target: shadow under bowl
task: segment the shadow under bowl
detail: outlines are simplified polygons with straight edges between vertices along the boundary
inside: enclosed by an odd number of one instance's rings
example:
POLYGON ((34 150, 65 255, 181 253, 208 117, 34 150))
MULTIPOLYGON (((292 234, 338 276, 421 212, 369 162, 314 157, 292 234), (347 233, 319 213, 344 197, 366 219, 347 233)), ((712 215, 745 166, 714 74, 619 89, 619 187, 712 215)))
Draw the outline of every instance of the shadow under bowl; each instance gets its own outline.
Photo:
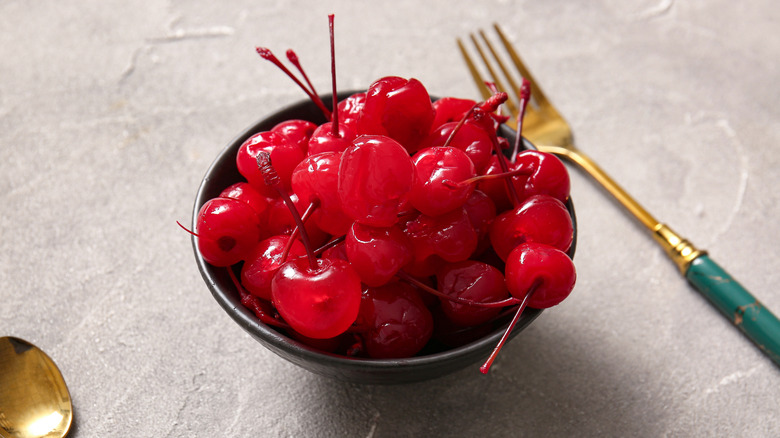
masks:
MULTIPOLYGON (((464 345, 452 348, 432 341, 417 356, 400 359, 378 359, 354 358, 322 352, 292 339, 279 330, 262 323, 252 311, 242 305, 239 294, 228 273, 228 268, 212 266, 205 261, 198 250, 197 237, 193 235, 192 243, 197 265, 203 279, 217 302, 236 323, 267 348, 281 357, 301 367, 317 374, 344 381, 363 384, 396 384, 423 381, 443 376, 485 360, 503 335, 511 316, 496 321, 488 334, 464 345)), ((197 193, 193 210, 192 229, 196 228, 197 215, 202 205, 212 198, 217 197, 226 187, 245 179, 238 173, 235 156, 244 141, 256 133, 269 130, 279 123, 293 119, 301 119, 320 124, 326 121, 321 112, 311 101, 305 100, 282 109, 260 120, 233 139, 219 154, 204 176, 197 193)), ((541 309, 526 308, 510 336, 514 337, 540 315, 541 309)), ((569 199, 566 206, 572 217, 575 235, 569 255, 573 257, 576 243, 576 221, 573 205, 569 199)), ((513 143, 515 134, 511 129, 502 128, 500 134, 513 143)), ((347 97, 355 92, 339 93, 339 100, 347 97)), ((534 149, 533 145, 524 139, 524 148, 534 149)), ((323 101, 330 104, 331 96, 323 96, 323 101)))

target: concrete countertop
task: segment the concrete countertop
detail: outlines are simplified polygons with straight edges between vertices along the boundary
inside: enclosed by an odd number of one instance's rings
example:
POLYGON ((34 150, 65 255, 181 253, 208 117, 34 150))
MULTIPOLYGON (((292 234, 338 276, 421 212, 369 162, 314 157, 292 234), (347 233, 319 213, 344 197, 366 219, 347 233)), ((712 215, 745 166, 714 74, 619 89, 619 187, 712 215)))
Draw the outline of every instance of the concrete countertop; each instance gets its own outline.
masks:
POLYGON ((296 50, 321 92, 330 89, 327 13, 335 12, 339 88, 364 88, 383 75, 418 77, 435 96, 478 97, 453 41, 500 21, 575 132, 578 144, 655 215, 710 254, 770 308, 780 312, 778 237, 780 233, 780 110, 778 9, 773 1, 628 1, 573 2, 485 1, 306 2, 302 1, 76 2, 7 0, 0 3, 0 332, 36 343, 60 365, 74 400, 76 437, 305 436, 395 437, 400 436, 780 436, 780 370, 686 283, 644 230, 586 176, 572 167, 572 193, 579 219, 576 290, 567 301, 545 313, 506 347, 487 377, 474 367, 427 383, 399 386, 359 386, 318 377, 281 359, 250 338, 214 301, 195 267, 189 236, 175 224, 189 221, 196 188, 212 160, 233 136, 262 116, 305 96, 286 77, 255 54, 254 46, 296 50))

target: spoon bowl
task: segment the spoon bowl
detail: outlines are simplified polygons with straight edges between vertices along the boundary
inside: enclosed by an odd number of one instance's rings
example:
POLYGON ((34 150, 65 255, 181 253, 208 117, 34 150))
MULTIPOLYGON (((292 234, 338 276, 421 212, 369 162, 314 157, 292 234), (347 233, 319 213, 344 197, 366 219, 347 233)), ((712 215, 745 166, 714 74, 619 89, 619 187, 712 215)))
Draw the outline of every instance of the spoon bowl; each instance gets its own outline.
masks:
POLYGON ((0 337, 0 437, 25 438, 42 437, 61 438, 67 435, 71 427, 73 414, 71 398, 63 377, 55 363, 42 350, 28 342, 14 337, 0 337))

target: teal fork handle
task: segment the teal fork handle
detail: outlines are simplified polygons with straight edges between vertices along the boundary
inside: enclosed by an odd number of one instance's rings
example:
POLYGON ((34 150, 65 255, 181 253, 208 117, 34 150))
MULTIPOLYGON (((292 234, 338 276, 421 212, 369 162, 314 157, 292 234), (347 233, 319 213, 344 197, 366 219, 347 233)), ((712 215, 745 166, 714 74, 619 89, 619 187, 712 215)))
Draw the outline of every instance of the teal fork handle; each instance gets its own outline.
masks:
POLYGON ((687 279, 749 338, 778 365, 780 365, 780 321, 769 309, 765 307, 739 283, 705 254, 698 257, 692 261, 685 275, 687 279))

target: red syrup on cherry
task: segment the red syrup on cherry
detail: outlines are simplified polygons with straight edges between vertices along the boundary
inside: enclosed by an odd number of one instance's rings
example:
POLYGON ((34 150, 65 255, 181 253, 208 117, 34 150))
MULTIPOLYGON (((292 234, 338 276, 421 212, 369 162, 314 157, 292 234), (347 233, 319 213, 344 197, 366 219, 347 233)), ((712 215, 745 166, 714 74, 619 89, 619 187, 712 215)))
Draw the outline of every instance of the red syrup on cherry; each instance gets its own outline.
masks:
POLYGON ((207 262, 229 268, 243 302, 262 322, 287 331, 291 338, 320 350, 349 356, 383 358, 409 357, 476 340, 511 318, 506 334, 481 370, 486 372, 526 307, 545 308, 557 304, 571 292, 575 278, 573 265, 565 252, 572 243, 573 225, 563 202, 568 200, 570 180, 558 158, 534 151, 519 152, 517 143, 510 161, 502 155, 511 145, 495 132, 506 119, 496 111, 507 95, 499 92, 483 103, 452 97, 432 101, 421 82, 389 75, 374 82, 367 90, 337 102, 333 25, 330 15, 332 99, 332 113, 320 98, 292 50, 286 56, 305 79, 299 81, 268 49, 258 48, 256 52, 279 67, 300 86, 322 112, 327 122, 318 126, 303 120, 288 120, 249 138, 237 152, 236 163, 245 180, 224 190, 220 199, 226 213, 205 215, 210 226, 196 227, 199 248, 207 262), (232 271, 240 267, 241 281, 232 271))

